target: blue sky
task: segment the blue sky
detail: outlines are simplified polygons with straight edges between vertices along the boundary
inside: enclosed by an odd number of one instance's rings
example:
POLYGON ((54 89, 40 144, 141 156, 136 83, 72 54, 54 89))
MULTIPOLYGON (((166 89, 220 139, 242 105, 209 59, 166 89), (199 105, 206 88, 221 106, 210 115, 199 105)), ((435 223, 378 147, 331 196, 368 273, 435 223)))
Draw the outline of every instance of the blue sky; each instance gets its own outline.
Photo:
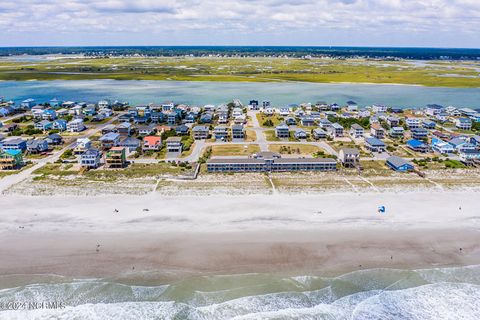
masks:
POLYGON ((60 0, 0 0, 0 46, 111 45, 316 45, 388 46, 480 47, 480 0, 261 0, 60 0))

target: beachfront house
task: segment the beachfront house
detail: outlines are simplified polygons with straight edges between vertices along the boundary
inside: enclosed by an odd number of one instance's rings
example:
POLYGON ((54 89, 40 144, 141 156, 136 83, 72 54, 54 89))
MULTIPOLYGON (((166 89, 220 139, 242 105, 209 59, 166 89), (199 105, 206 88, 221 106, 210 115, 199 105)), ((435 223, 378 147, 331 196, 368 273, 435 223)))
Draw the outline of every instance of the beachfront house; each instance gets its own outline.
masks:
POLYGON ((100 110, 101 109, 110 109, 111 107, 111 103, 107 100, 100 100, 97 104, 100 110))
POLYGON ((2 148, 4 151, 9 150, 18 150, 22 152, 24 152, 27 148, 27 146, 26 141, 20 138, 11 138, 2 141, 2 148))
POLYGON ((476 148, 476 146, 469 142, 470 141, 466 138, 465 138, 457 137, 459 138, 454 138, 447 142, 453 146, 456 151, 469 150, 477 149, 476 148))
POLYGON ((76 116, 80 116, 82 113, 82 109, 84 108, 80 105, 76 105, 70 109, 69 114, 76 116))
POLYGON ((480 150, 472 150, 466 149, 468 150, 462 150, 459 152, 459 156, 461 160, 465 162, 480 161, 480 150))
POLYGON ((436 104, 428 104, 425 109, 425 114, 431 116, 435 116, 440 113, 444 110, 444 107, 440 105, 436 104))
POLYGON ((372 137, 374 137, 378 139, 383 139, 385 136, 385 131, 383 127, 378 123, 376 123, 371 126, 371 130, 370 132, 372 137))
POLYGON ((403 127, 392 127, 389 131, 389 136, 392 138, 403 138, 404 136, 404 131, 405 131, 403 127))
POLYGON ((334 123, 326 129, 328 135, 333 138, 338 137, 342 137, 344 134, 344 128, 338 123, 334 123))
POLYGON ((379 115, 372 115, 369 119, 369 124, 372 125, 380 122, 380 120, 378 116, 379 115))
POLYGON ((139 135, 144 136, 150 135, 155 133, 156 129, 154 124, 150 124, 146 125, 141 125, 137 126, 137 131, 139 135))
POLYGON ((376 152, 380 153, 385 152, 386 148, 386 144, 382 141, 378 139, 373 137, 370 137, 365 139, 365 148, 370 151, 372 152, 376 152))
POLYGON ((371 114, 370 110, 363 108, 365 109, 360 109, 357 114, 358 118, 367 118, 371 116, 371 114))
POLYGON ((409 129, 413 129, 420 128, 421 126, 421 119, 419 118, 410 117, 406 117, 405 120, 405 122, 407 126, 409 129))
POLYGON ((53 134, 49 134, 46 138, 47 143, 50 145, 59 145, 63 143, 63 139, 62 136, 57 133, 51 133, 53 134))
POLYGON ((258 100, 250 100, 248 106, 249 109, 252 110, 259 110, 259 104, 258 100))
POLYGON ((285 124, 290 126, 291 125, 296 125, 297 123, 296 119, 293 117, 289 117, 291 116, 285 118, 285 124))
POLYGON ((436 125, 437 124, 433 121, 428 119, 424 119, 422 122, 422 124, 423 128, 428 129, 435 129, 436 125))
POLYGON ((435 117, 436 120, 441 122, 442 123, 447 122, 449 118, 449 114, 445 112, 440 112, 442 113, 437 114, 435 117))
MULTIPOLYGON (((259 110, 260 108, 259 101, 257 100, 250 100, 248 106, 249 109, 252 110, 259 110)), ((270 102, 268 101, 264 101, 263 103, 263 107, 270 107, 270 102)))
POLYGON ((347 110, 350 111, 357 111, 358 109, 358 104, 354 101, 347 101, 346 106, 347 110))
POLYGON ((67 123, 67 130, 70 132, 80 132, 86 129, 86 128, 82 119, 75 119, 67 123))
POLYGON ((420 152, 423 153, 429 152, 430 149, 429 146, 422 141, 414 139, 412 139, 406 142, 407 146, 407 147, 416 152, 420 152))
POLYGON ((48 110, 43 110, 43 112, 41 114, 41 118, 44 120, 55 120, 57 117, 57 112, 55 110, 51 109, 46 109, 48 110))
POLYGON ((52 129, 57 130, 61 132, 67 130, 67 121, 63 119, 57 119, 52 122, 52 129))
POLYGON ((108 149, 113 147, 118 146, 118 145, 120 141, 120 133, 110 132, 101 137, 99 140, 103 149, 108 149))
POLYGON ((397 156, 391 156, 386 159, 386 165, 396 171, 401 172, 406 172, 414 170, 414 165, 402 158, 397 156))
POLYGON ((85 152, 87 150, 91 148, 91 140, 88 138, 78 138, 75 145, 74 150, 74 154, 81 154, 85 152))
POLYGON ((232 135, 232 139, 235 140, 241 140, 245 139, 245 129, 243 124, 235 124, 231 126, 232 135))
POLYGON ((102 154, 99 150, 91 148, 83 152, 78 159, 80 166, 87 168, 96 168, 100 165, 101 161, 102 154))
POLYGON ((355 139, 358 138, 362 138, 364 135, 364 128, 358 124, 357 123, 353 123, 351 127, 349 132, 351 137, 355 139))
POLYGON ((101 131, 102 134, 106 134, 111 132, 115 132, 115 125, 111 124, 107 124, 109 125, 104 126, 101 131))
POLYGON ((20 108, 25 109, 29 109, 36 105, 35 100, 30 98, 29 99, 23 100, 20 105, 20 108))
POLYGON ((159 151, 162 145, 160 136, 145 136, 143 139, 143 144, 142 149, 145 151, 159 151))
POLYGON ((164 114, 166 114, 167 124, 171 126, 172 126, 176 125, 178 118, 178 114, 174 111, 169 111, 164 114))
POLYGON ((42 139, 32 139, 27 141, 27 152, 34 154, 43 152, 48 151, 48 143, 46 140, 42 139))
POLYGON ((13 112, 15 110, 12 107, 8 106, 0 106, 0 117, 5 117, 13 112))
POLYGON ((480 137, 479 135, 475 135, 470 138, 470 143, 478 148, 480 148, 480 137))
POLYGON ((458 118, 455 120, 455 124, 458 129, 465 130, 471 130, 472 126, 472 122, 471 119, 467 118, 458 118))
POLYGON ((85 116, 92 116, 96 115, 96 106, 91 104, 89 104, 82 111, 85 116))
POLYGON ((181 137, 169 137, 168 139, 167 137, 166 144, 167 152, 170 153, 176 153, 180 154, 182 151, 183 145, 181 139, 181 137))
POLYGON ((198 113, 192 111, 187 113, 183 121, 185 123, 195 123, 198 117, 198 113))
POLYGON ((22 152, 19 150, 1 150, 0 148, 0 170, 15 170, 20 168, 24 164, 23 159, 22 152))
POLYGON ((213 114, 210 112, 205 112, 200 116, 199 123, 205 123, 203 124, 210 123, 211 123, 213 119, 213 114))
POLYGON ((123 137, 128 136, 129 136, 132 134, 133 128, 132 124, 129 122, 122 122, 116 126, 115 131, 123 137))
POLYGON ((454 152, 455 150, 455 148, 450 144, 438 138, 434 137, 433 136, 431 143, 432 150, 439 153, 444 154, 449 154, 454 152))
POLYGON ((37 122, 34 124, 34 128, 39 130, 46 131, 47 131, 53 128, 53 123, 47 120, 44 120, 37 122))
POLYGON ((127 163, 126 158, 126 148, 118 146, 116 146, 107 151, 105 155, 105 161, 106 165, 110 168, 121 168, 125 167, 127 163))
POLYGON ((360 158, 360 153, 358 149, 354 148, 343 148, 339 151, 339 155, 338 158, 341 163, 344 167, 355 167, 359 164, 360 158))
POLYGON ((320 128, 317 128, 312 130, 312 134, 313 138, 317 140, 320 139, 325 139, 327 136, 327 132, 320 128))
POLYGON ((298 129, 295 129, 294 134, 295 139, 305 139, 307 138, 307 134, 305 130, 300 128, 296 128, 298 129))
POLYGON ((319 122, 319 127, 324 130, 328 129, 327 128, 332 126, 332 122, 327 119, 321 119, 319 122))
POLYGON ((139 139, 132 137, 125 137, 119 142, 118 146, 126 148, 126 151, 130 153, 135 151, 140 147, 141 143, 139 139))
POLYGON ((50 100, 49 103, 50 106, 56 108, 61 106, 62 105, 62 101, 61 101, 56 98, 54 98, 50 100))
POLYGON ((2 132, 12 132, 16 130, 17 128, 18 130, 18 125, 15 123, 7 123, 9 124, 5 124, 0 128, 2 132))
POLYGON ((282 139, 288 138, 290 137, 289 128, 285 123, 282 123, 275 128, 276 137, 282 139))
POLYGON ((337 111, 341 109, 341 106, 336 103, 331 104, 329 105, 329 109, 332 111, 337 111))
POLYGON ((228 131, 228 127, 227 127, 223 125, 218 125, 220 126, 216 126, 213 131, 215 139, 215 140, 226 141, 228 140, 228 135, 229 137, 228 131))
POLYGON ((399 125, 400 121, 400 119, 398 117, 394 116, 388 116, 386 122, 387 120, 387 124, 391 127, 394 127, 399 125))
POLYGON ((209 133, 209 128, 206 126, 196 126, 192 128, 193 137, 195 140, 199 140, 208 139, 209 133))
POLYGON ((387 106, 379 104, 376 104, 372 105, 372 112, 377 113, 383 113, 387 112, 387 106))
POLYGON ((184 125, 180 125, 175 127, 175 131, 176 135, 183 136, 188 135, 190 130, 188 126, 184 125))
POLYGON ((422 128, 413 128, 415 129, 411 129, 411 137, 416 140, 426 140, 428 137, 428 132, 426 129, 422 128))
POLYGON ((311 117, 303 117, 301 120, 302 127, 303 126, 314 126, 315 124, 315 120, 311 117))

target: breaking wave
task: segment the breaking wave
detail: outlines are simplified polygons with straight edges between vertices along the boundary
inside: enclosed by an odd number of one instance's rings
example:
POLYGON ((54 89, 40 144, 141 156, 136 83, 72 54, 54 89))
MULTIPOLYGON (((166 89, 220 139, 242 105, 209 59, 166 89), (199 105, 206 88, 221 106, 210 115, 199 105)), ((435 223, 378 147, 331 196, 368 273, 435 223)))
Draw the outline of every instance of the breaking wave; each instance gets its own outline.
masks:
POLYGON ((5 310, 0 312, 0 319, 106 319, 234 319, 238 320, 255 319, 353 319, 365 320, 396 319, 452 319, 475 320, 480 318, 480 265, 467 267, 412 270, 376 269, 357 271, 331 278, 312 276, 285 277, 266 274, 255 274, 193 277, 169 284, 149 286, 120 283, 120 279, 74 279, 55 276, 31 279, 30 283, 24 278, 14 279, 0 276, 0 304, 5 306, 8 302, 49 301, 61 301, 67 306, 59 309, 5 310), (11 286, 16 281, 20 285, 11 286), (5 283, 11 285, 5 289, 5 283))

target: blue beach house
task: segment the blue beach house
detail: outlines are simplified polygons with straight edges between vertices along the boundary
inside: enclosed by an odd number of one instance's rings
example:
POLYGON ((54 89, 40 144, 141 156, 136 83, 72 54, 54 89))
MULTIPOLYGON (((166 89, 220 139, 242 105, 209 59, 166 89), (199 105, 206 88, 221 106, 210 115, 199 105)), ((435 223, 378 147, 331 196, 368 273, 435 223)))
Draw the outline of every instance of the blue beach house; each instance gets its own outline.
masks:
POLYGON ((413 165, 402 158, 397 156, 390 156, 390 157, 386 159, 386 165, 396 171, 401 172, 406 172, 414 170, 414 166, 413 165))

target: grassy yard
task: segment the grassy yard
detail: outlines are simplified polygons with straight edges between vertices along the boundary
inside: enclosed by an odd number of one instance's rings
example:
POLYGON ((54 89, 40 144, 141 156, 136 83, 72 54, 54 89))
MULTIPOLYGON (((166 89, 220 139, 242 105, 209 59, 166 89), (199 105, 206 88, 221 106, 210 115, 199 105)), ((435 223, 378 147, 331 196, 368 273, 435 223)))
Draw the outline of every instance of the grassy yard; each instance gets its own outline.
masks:
POLYGON ((267 130, 265 131, 264 132, 265 136, 267 141, 280 141, 280 139, 276 137, 275 132, 275 130, 267 130))
POLYGON ((98 169, 90 170, 81 173, 79 170, 73 169, 71 165, 55 164, 48 164, 32 172, 36 175, 35 180, 40 180, 49 179, 54 177, 61 178, 72 177, 76 176, 79 178, 94 181, 114 181, 120 179, 130 179, 161 176, 162 175, 174 175, 183 173, 191 169, 188 169, 167 163, 162 162, 160 163, 139 164, 135 163, 123 169, 106 169, 102 167, 98 169))
POLYGON ((239 156, 243 155, 247 156, 253 153, 259 152, 260 150, 259 146, 250 144, 249 145, 231 144, 227 144, 223 145, 218 145, 212 146, 212 156, 239 156))
POLYGON ((272 115, 273 116, 268 116, 262 113, 257 113, 256 116, 261 127, 268 128, 273 128, 277 126, 282 122, 283 122, 284 118, 276 114, 272 115), (271 122, 271 125, 266 125, 266 122, 271 122))
POLYGON ((245 141, 251 142, 256 141, 257 137, 256 136, 256 132, 254 130, 250 130, 248 129, 244 132, 246 133, 246 137, 245 141))
POLYGON ((270 151, 282 154, 306 155, 311 155, 316 152, 320 151, 324 151, 322 149, 317 146, 313 145, 305 144, 290 144, 286 145, 278 144, 272 144, 268 146, 270 151))
POLYGON ((21 171, 17 170, 1 170, 0 173, 0 179, 7 176, 19 173, 21 171))
POLYGON ((340 149, 345 148, 359 148, 358 144, 357 146, 353 141, 327 141, 328 144, 334 149, 338 152, 340 149))

